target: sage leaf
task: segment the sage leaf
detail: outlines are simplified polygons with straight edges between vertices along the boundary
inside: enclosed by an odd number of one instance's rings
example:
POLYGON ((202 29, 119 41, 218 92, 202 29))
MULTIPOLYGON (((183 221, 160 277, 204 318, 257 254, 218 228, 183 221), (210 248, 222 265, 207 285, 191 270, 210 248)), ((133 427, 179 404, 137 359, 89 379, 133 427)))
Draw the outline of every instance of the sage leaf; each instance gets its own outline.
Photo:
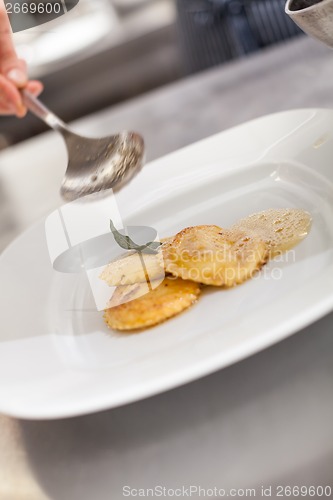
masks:
POLYGON ((157 253, 157 250, 161 244, 160 242, 149 242, 143 245, 139 245, 134 242, 129 236, 123 235, 118 231, 114 225, 112 220, 110 218, 110 229, 112 233, 117 244, 122 248, 126 250, 134 250, 140 252, 153 254, 157 253))

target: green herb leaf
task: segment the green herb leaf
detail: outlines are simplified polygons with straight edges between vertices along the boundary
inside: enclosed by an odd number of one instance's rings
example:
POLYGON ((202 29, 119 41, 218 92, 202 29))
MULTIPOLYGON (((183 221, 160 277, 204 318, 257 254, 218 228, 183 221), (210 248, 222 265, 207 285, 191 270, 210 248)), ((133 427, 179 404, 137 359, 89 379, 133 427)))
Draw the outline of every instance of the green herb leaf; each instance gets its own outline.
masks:
POLYGON ((114 225, 112 220, 110 218, 110 229, 113 234, 115 240, 120 247, 127 250, 135 250, 139 252, 154 254, 157 253, 157 250, 162 243, 158 242, 150 242, 143 245, 138 245, 128 236, 123 235, 118 231, 114 225))

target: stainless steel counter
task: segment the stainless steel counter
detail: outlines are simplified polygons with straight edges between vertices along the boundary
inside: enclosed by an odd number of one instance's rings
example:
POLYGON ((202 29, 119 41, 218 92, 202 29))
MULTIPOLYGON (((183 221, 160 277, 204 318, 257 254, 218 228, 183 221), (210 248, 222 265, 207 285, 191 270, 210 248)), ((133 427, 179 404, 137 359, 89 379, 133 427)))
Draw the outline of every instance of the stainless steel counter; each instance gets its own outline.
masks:
MULTIPOLYGON (((0 416, 0 498, 6 500, 40 500, 44 499, 75 500, 117 500, 123 498, 122 487, 145 488, 161 485, 172 488, 193 485, 209 488, 255 488, 259 498, 262 485, 333 485, 333 345, 332 314, 288 339, 242 362, 185 386, 134 404, 92 415, 56 421, 30 422, 0 416)), ((152 159, 226 128, 267 113, 293 108, 333 106, 333 53, 315 42, 304 38, 187 79, 85 119, 76 124, 78 130, 97 135, 127 128, 139 130, 146 138, 148 159, 152 159)), ((2 248, 18 233, 59 204, 58 188, 65 166, 65 153, 60 139, 51 133, 9 149, 0 155, 0 244, 2 248)))

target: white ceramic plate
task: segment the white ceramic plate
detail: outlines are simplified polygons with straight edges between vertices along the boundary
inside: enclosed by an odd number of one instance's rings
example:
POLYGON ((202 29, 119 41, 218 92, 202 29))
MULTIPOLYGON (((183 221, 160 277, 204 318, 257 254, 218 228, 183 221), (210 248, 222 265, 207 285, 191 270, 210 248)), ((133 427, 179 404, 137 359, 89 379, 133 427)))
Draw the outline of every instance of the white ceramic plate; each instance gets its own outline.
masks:
POLYGON ((102 314, 95 310, 88 284, 80 276, 53 272, 46 246, 44 220, 28 230, 3 253, 0 260, 1 320, 0 349, 0 411, 16 416, 30 418, 54 418, 81 414, 117 406, 149 396, 198 378, 244 358, 284 338, 329 312, 333 307, 333 112, 324 110, 299 110, 268 116, 240 126, 207 139, 147 165, 139 176, 116 196, 121 215, 126 224, 155 226, 161 236, 169 235, 186 226, 200 224, 215 224, 226 226, 247 214, 273 207, 299 207, 307 210, 313 215, 313 226, 310 235, 297 247, 288 261, 271 261, 257 278, 231 290, 210 290, 187 312, 161 325, 138 334, 124 335, 109 331, 103 324, 102 314))

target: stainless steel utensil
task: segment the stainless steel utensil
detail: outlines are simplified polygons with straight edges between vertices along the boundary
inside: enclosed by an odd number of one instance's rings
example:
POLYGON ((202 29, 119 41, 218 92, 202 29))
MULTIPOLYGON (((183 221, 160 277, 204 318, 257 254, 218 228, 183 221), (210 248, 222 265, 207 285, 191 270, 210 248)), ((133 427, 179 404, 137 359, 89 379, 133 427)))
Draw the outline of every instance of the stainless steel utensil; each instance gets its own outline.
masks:
POLYGON ((142 167, 144 155, 144 141, 139 134, 132 132, 124 132, 114 135, 97 139, 84 137, 72 132, 68 126, 42 103, 27 91, 23 90, 22 94, 25 105, 30 111, 52 128, 61 133, 65 141, 68 154, 68 166, 60 190, 61 195, 67 202, 86 195, 101 191, 106 189, 118 187, 130 179, 142 167))
POLYGON ((333 48, 333 0, 287 0, 285 7, 285 12, 304 32, 316 39, 333 48))

